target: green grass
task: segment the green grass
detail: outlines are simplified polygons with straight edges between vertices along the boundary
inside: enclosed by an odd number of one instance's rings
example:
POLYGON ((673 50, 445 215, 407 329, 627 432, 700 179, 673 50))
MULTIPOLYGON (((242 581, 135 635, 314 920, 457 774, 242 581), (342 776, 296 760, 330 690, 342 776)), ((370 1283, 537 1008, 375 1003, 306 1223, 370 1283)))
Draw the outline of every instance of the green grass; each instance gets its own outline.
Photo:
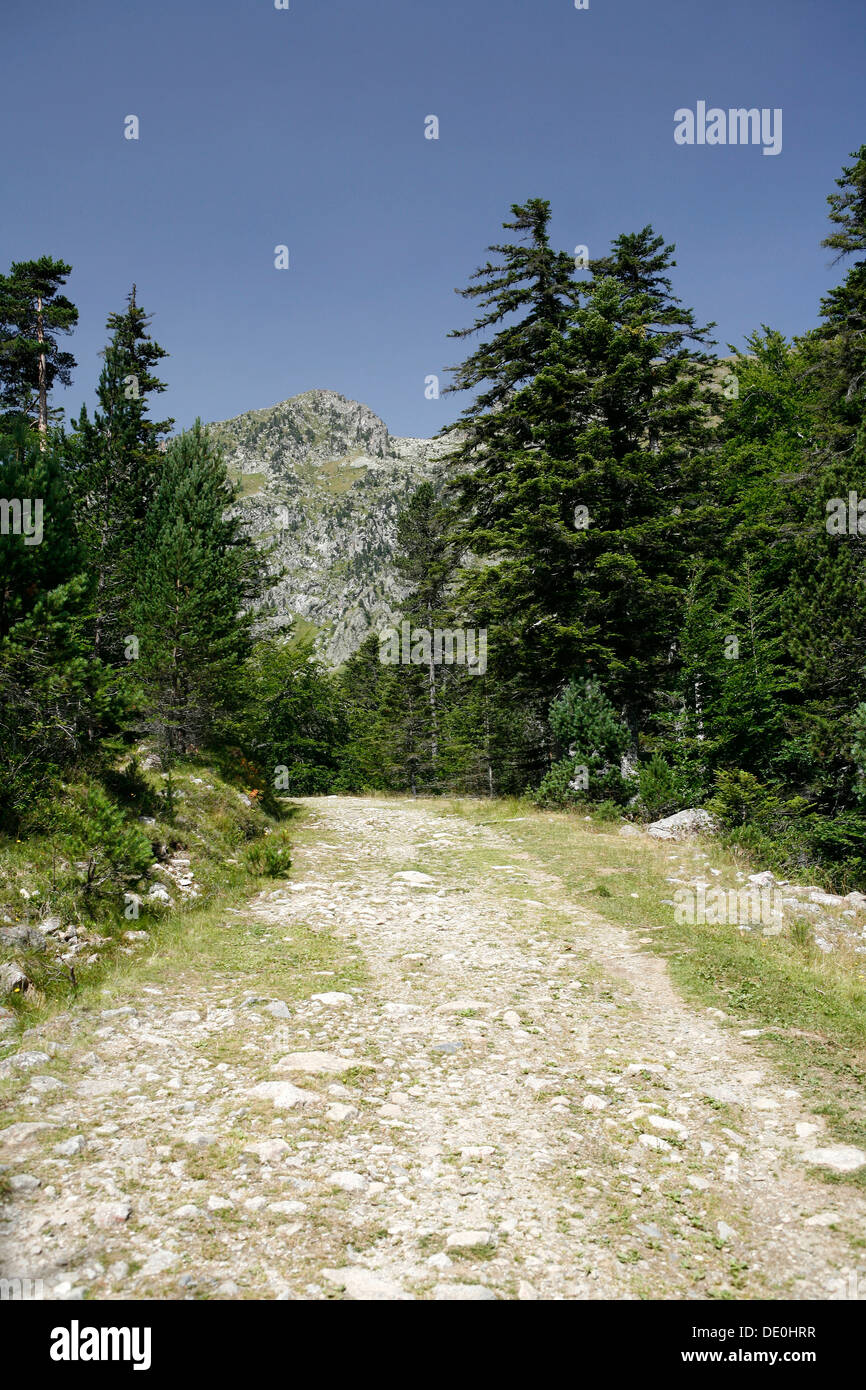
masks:
POLYGON ((235 473, 230 475, 238 490, 240 499, 257 495, 263 491, 267 482, 267 474, 258 472, 250 473, 235 473))
POLYGON ((144 834, 150 869, 124 872, 124 864, 101 864, 99 874, 88 887, 82 867, 87 854, 99 849, 100 827, 95 821, 70 832, 64 815, 81 791, 76 785, 59 790, 54 827, 23 838, 0 837, 0 919, 37 926, 46 917, 59 916, 64 926, 73 926, 87 945, 73 961, 74 977, 55 952, 28 951, 7 943, 0 944, 0 960, 14 960, 22 966, 33 986, 23 994, 0 1001, 16 1010, 22 1027, 48 1012, 78 1004, 84 1005, 116 974, 122 975, 140 955, 154 958, 170 942, 195 935, 195 929, 244 900, 264 885, 284 882, 290 859, 288 822, 298 808, 290 803, 270 814, 257 803, 247 805, 244 778, 228 780, 204 758, 189 758, 174 771, 175 811, 170 818, 164 795, 166 779, 158 772, 128 774, 120 769, 105 780, 114 806, 124 814, 124 824, 144 834), (177 852, 188 855, 199 896, 185 900, 160 863, 177 852), (162 881, 175 901, 172 907, 148 899, 149 887, 162 881), (127 918, 124 894, 132 891, 143 897, 137 917, 127 918), (129 930, 146 932, 145 938, 131 947, 124 934, 129 930), (142 812, 152 817, 152 825, 139 822, 142 812))

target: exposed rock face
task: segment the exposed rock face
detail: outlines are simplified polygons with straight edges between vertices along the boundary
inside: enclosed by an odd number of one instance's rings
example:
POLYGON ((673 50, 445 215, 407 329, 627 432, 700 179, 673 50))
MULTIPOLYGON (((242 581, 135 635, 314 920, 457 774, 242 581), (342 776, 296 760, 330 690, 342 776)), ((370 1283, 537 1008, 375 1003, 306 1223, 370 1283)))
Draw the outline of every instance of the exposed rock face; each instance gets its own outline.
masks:
POLYGON ((358 647, 370 631, 391 625, 400 615, 400 603, 406 591, 394 570, 395 528, 397 515, 420 482, 438 477, 446 447, 442 441, 391 437, 383 421, 364 405, 327 390, 313 390, 261 411, 254 411, 210 427, 225 453, 229 474, 241 487, 239 507, 245 526, 265 550, 274 546, 263 560, 272 579, 271 599, 276 610, 275 625, 282 628, 295 621, 296 632, 315 634, 318 648, 328 664, 339 665, 358 647))

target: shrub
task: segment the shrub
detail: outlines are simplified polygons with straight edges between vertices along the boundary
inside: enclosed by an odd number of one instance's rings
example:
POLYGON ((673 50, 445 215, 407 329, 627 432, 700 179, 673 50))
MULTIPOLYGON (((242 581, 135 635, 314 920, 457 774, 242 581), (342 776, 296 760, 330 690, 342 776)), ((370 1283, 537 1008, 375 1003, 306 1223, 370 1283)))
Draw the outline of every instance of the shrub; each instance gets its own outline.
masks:
POLYGON ((660 753, 654 753, 649 762, 641 765, 638 774, 639 797, 649 819, 653 820, 670 813, 676 810, 678 802, 676 780, 674 773, 660 753))
POLYGON ((292 863, 289 843, 279 835, 272 835, 250 845, 244 852, 244 862, 252 872, 261 876, 275 878, 288 876, 292 863))
POLYGON ((596 680, 581 682, 571 681, 549 709, 550 726, 557 744, 568 752, 545 775, 535 795, 536 804, 543 806, 567 805, 590 801, 610 800, 622 804, 626 798, 628 788, 620 772, 621 757, 629 745, 629 734, 596 680), (579 769, 586 769, 585 786, 579 769))
POLYGON ((63 807, 58 817, 57 828, 67 837, 70 851, 84 866, 86 891, 90 892, 107 883, 119 888, 127 879, 140 877, 151 864, 153 857, 151 843, 139 825, 130 822, 99 784, 93 783, 83 788, 76 789, 71 803, 63 807))

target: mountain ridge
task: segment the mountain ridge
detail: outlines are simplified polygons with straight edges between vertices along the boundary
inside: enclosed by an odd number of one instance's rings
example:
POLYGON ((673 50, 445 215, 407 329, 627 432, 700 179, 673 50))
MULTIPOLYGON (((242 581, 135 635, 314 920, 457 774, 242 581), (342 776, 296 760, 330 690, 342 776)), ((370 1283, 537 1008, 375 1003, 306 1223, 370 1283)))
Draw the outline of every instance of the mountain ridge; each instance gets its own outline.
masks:
POLYGON ((329 666, 339 666, 358 648, 370 631, 393 624, 406 590, 394 567, 397 516, 421 481, 439 478, 447 441, 391 435, 384 421, 367 406, 328 389, 315 388, 270 406, 211 424, 211 434, 223 451, 229 476, 239 489, 237 509, 245 531, 260 545, 271 583, 272 628, 294 627, 297 636, 313 635, 317 651, 329 666))

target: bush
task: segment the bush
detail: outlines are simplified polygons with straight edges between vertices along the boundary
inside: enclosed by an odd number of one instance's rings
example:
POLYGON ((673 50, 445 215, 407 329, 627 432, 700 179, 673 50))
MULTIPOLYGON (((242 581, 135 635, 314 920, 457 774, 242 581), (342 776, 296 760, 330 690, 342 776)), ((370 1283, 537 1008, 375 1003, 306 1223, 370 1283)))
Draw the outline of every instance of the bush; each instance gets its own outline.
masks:
POLYGON ((663 757, 658 753, 654 753, 649 762, 641 765, 638 772, 638 786, 640 800, 650 820, 654 820, 676 810, 678 803, 676 780, 675 775, 663 757))
POLYGON ((82 788, 76 788, 71 803, 63 807, 57 818, 57 828, 67 838, 70 851, 83 865, 86 891, 90 892, 108 883, 119 888, 130 878, 137 878, 144 874, 153 860, 152 844, 138 825, 129 821, 120 807, 113 802, 102 787, 94 783, 82 788))
POLYGON ((748 825, 757 827, 768 835, 783 828, 792 808, 790 802, 787 808, 775 791, 761 783, 751 774, 740 769, 720 771, 717 775, 715 794, 707 803, 707 809, 716 817, 723 828, 732 829, 748 825))
POLYGON ((620 774, 621 759, 629 744, 629 734, 596 680, 581 682, 571 681, 549 709, 550 726, 558 746, 569 751, 546 773, 533 799, 541 806, 557 806, 609 800, 621 804, 625 801, 629 787, 620 774))
POLYGON ((289 843, 281 836, 272 835, 249 846, 243 856, 246 865, 254 873, 261 876, 275 878, 288 876, 292 863, 289 843))

